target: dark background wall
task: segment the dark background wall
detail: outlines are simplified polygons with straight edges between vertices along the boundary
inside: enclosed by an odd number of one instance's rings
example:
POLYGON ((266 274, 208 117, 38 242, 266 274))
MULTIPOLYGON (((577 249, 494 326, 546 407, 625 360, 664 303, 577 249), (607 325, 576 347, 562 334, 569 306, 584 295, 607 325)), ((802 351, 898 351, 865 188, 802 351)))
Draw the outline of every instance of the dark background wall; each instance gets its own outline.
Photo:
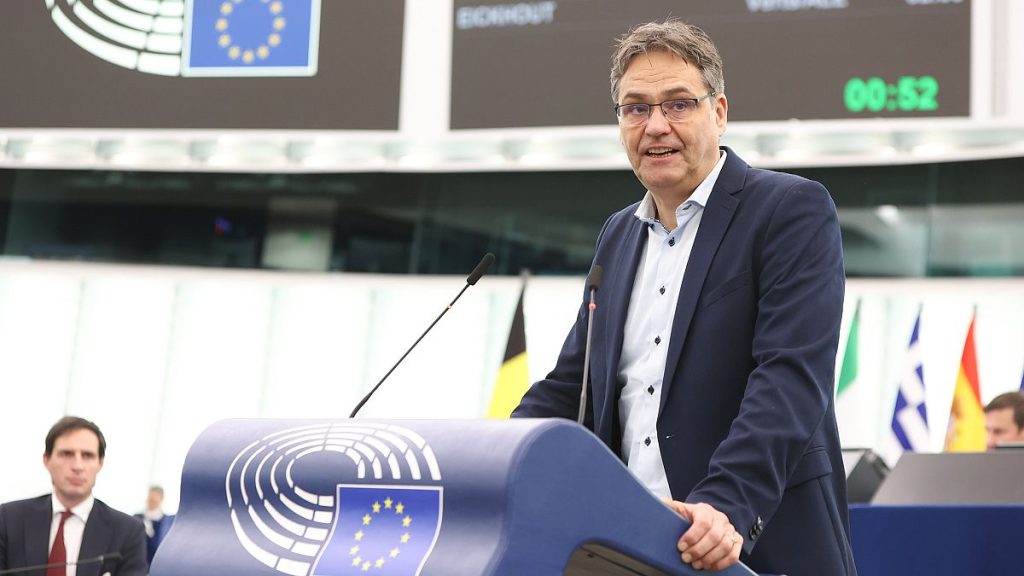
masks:
MULTIPOLYGON (((0 171, 0 253, 35 258, 253 268, 267 268, 263 248, 276 215, 271 204, 277 200, 331 200, 330 213, 292 216, 289 222, 300 248, 304 235, 320 229, 329 230, 331 239, 326 269, 336 271, 437 274, 465 272, 488 250, 499 256, 494 272, 513 275, 526 268, 538 274, 584 274, 589 267, 596 235, 608 214, 639 200, 645 192, 630 171, 301 174, 192 173, 9 169, 0 171)), ((796 169, 790 171, 825 183, 838 205, 850 276, 1024 275, 1024 251, 1011 234, 1022 234, 1013 214, 1024 211, 1019 175, 1024 172, 1024 158, 934 164, 796 169), (967 248, 955 255, 943 249, 941 239, 951 237, 967 248), (889 234, 892 229, 912 232, 910 239, 889 234)))

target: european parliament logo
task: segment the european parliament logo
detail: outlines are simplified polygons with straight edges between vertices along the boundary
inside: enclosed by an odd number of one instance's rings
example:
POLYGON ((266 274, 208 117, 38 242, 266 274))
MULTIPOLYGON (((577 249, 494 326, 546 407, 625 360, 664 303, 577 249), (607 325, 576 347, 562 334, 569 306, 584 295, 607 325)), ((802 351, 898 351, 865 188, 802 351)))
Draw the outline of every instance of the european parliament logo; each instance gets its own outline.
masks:
POLYGON ((429 445, 416 433, 400 426, 358 422, 343 422, 312 425, 275 432, 245 447, 235 456, 225 478, 228 513, 239 544, 252 558, 277 572, 293 576, 339 576, 372 574, 382 576, 417 576, 432 551, 440 531, 443 513, 443 491, 439 466, 429 445), (353 482, 338 482, 338 478, 350 478, 353 482))
POLYGON ((146 73, 170 76, 236 77, 243 76, 313 76, 317 72, 321 0, 45 0, 52 19, 59 30, 86 52, 113 64, 146 73))

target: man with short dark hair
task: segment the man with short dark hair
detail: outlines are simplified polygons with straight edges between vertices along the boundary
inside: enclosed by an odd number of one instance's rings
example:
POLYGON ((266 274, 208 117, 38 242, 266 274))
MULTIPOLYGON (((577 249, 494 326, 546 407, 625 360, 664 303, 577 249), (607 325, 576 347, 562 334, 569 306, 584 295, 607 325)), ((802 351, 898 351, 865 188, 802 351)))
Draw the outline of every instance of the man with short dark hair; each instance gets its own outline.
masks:
POLYGON ((113 509, 94 497, 92 493, 96 478, 104 463, 106 444, 105 438, 96 424, 82 418, 67 416, 55 423, 47 434, 43 462, 51 476, 53 488, 52 494, 0 505, 0 569, 21 568, 47 564, 52 566, 45 571, 46 576, 97 576, 104 573, 113 576, 145 576, 147 569, 145 558, 145 542, 142 523, 130 516, 113 509), (119 558, 108 558, 112 554, 118 554, 119 558))
MULTIPOLYGON (((849 537, 845 478, 834 409, 834 370, 845 284, 839 224, 834 203, 823 185, 797 176, 753 168, 719 141, 726 129, 728 108, 721 55, 702 29, 672 20, 639 25, 619 40, 611 63, 611 91, 622 143, 636 177, 648 190, 642 200, 610 216, 598 236, 594 264, 604 268, 593 325, 585 422, 654 494, 660 496, 692 524, 677 542, 682 561, 699 570, 721 570, 743 559, 754 571, 799 576, 855 576, 849 537)), ((513 416, 577 418, 584 368, 588 297, 584 301, 552 372, 528 391, 513 416)))
POLYGON ((998 444, 1011 443, 1024 443, 1024 392, 1007 392, 996 397, 984 408, 986 435, 986 446, 988 450, 994 449, 998 444))

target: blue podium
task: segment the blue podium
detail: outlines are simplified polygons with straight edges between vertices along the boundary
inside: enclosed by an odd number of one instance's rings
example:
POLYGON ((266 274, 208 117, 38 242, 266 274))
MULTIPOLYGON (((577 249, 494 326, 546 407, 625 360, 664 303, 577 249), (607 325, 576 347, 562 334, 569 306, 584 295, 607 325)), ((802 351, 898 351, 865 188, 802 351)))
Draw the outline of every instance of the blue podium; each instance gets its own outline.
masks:
MULTIPOLYGON (((151 569, 152 576, 278 576, 334 576, 364 574, 422 576, 687 575, 697 573, 680 561, 675 544, 686 522, 651 495, 598 439, 577 424, 561 420, 461 421, 308 420, 226 420, 210 426, 194 443, 184 463, 179 511, 174 526, 157 553, 151 569)), ((739 564, 719 573, 724 576, 754 575, 739 564)))
POLYGON ((1024 505, 854 505, 850 506, 851 536, 859 576, 898 576, 925 574, 929 576, 1008 575, 1021 574, 1020 527, 1024 520, 1024 505))

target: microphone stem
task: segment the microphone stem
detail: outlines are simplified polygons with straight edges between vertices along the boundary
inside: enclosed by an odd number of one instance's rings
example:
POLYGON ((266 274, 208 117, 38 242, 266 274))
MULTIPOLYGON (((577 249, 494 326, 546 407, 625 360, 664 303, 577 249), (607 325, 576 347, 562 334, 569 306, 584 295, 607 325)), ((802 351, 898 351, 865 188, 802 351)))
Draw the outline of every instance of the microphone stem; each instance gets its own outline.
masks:
POLYGON ((471 285, 467 282, 456 296, 436 318, 388 371, 367 394, 363 397, 350 414, 348 418, 354 418, 359 411, 382 384, 412 351, 426 335, 453 306, 456 302, 469 287, 471 285))
POLYGON ((585 348, 585 354, 583 371, 582 386, 577 422, 582 426, 585 418, 587 402, 587 389, 589 378, 589 369, 591 346, 591 337, 594 311, 596 307, 595 299, 596 289, 591 287, 590 292, 590 301, 588 307, 588 313, 587 334, 585 348))
MULTIPOLYGON (((0 570, 0 575, 9 575, 26 573, 34 571, 46 570, 50 568, 76 566, 82 566, 95 563, 102 563, 111 558, 107 556, 103 555, 72 562, 40 564, 39 565, 11 568, 0 570)), ((117 555, 119 559, 121 555, 117 555)))

